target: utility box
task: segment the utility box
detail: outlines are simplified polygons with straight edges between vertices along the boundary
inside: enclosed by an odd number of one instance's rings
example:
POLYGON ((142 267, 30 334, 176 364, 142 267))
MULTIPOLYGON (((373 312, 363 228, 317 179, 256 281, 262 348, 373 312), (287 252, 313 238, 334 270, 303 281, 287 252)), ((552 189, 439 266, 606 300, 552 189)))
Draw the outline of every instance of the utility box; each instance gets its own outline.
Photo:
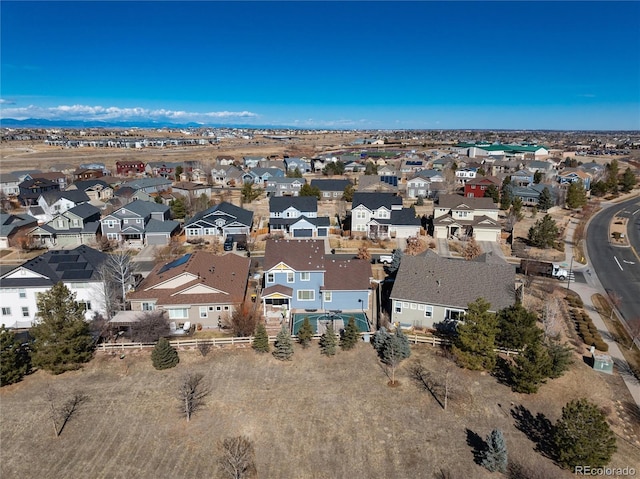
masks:
POLYGON ((613 374, 613 361, 610 355, 605 354, 601 354, 593 352, 592 354, 593 362, 593 369, 599 371, 609 374, 613 374))

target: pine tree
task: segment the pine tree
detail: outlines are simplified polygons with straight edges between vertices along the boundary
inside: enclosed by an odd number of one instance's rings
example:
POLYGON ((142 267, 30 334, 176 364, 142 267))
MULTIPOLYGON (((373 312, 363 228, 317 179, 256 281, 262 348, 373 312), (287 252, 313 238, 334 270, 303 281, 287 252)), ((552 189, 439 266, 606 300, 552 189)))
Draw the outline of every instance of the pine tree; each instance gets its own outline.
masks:
POLYGON ((526 309, 519 303, 505 308, 497 312, 498 324, 498 332, 496 336, 496 342, 499 346, 510 349, 521 349, 528 345, 540 340, 543 332, 537 325, 537 315, 533 312, 526 309))
POLYGON ((630 167, 627 167, 623 175, 621 182, 621 191, 625 193, 631 192, 636 184, 636 176, 632 171, 630 167))
POLYGON ((397 326, 395 334, 390 336, 382 348, 382 362, 388 366, 391 370, 392 375, 391 380, 391 384, 395 384, 395 372, 400 363, 411 355, 411 352, 408 339, 399 326, 398 328, 397 326))
POLYGON ((299 342, 303 348, 307 348, 312 339, 314 334, 313 328, 308 317, 305 317, 301 326, 298 332, 297 337, 299 342))
POLYGON ((570 184, 567 191, 566 204, 568 208, 573 209, 577 209, 582 207, 587 204, 587 199, 586 192, 583 185, 582 181, 578 181, 570 184))
POLYGON ((608 191, 613 194, 618 194, 619 178, 618 180, 619 168, 618 161, 614 159, 607 166, 607 175, 606 186, 608 191))
POLYGON ((547 350, 539 341, 535 343, 527 346, 523 352, 516 356, 515 361, 515 365, 510 367, 512 388, 515 392, 530 394, 537 392, 541 384, 543 384, 549 376, 551 372, 552 362, 547 350))
POLYGON ((616 441, 615 436, 606 420, 604 413, 594 404, 584 398, 570 401, 563 407, 562 415, 554 427, 553 442, 557 455, 558 462, 565 467, 572 468, 578 465, 588 465, 592 467, 601 467, 607 465, 616 449, 616 441))
POLYGON ((492 472, 506 472, 508 459, 507 449, 504 437, 502 431, 499 429, 494 429, 487 437, 487 447, 483 452, 481 456, 481 464, 487 469, 492 472))
POLYGON ((256 351, 262 353, 269 352, 270 348, 268 335, 264 323, 260 322, 257 326, 256 331, 252 343, 252 348, 256 351))
POLYGON ((534 174, 533 180, 534 184, 540 184, 543 178, 543 173, 540 171, 536 171, 534 174))
POLYGON ((372 344, 374 348, 378 354, 381 359, 382 357, 382 352, 384 348, 385 343, 390 339, 390 335, 384 326, 383 326, 375 333, 373 337, 372 344))
POLYGON ((186 207, 185 202, 183 197, 179 196, 170 202, 171 214, 174 219, 181 219, 185 218, 186 214, 186 207))
POLYGON ((500 193, 500 209, 505 211, 509 209, 512 203, 513 197, 511 181, 511 177, 507 176, 503 181, 500 193))
POLYGON ((549 356, 551 360, 551 365, 549 377, 553 379, 561 377, 566 371, 572 363, 572 349, 566 345, 562 344, 557 341, 552 341, 547 347, 549 356))
POLYGON ((175 367, 179 362, 179 357, 177 351, 169 342, 166 338, 160 338, 153 350, 151 356, 153 365, 158 371, 175 367))
POLYGON ((396 273, 400 266, 402 260, 403 254, 402 250, 398 248, 393 251, 392 257, 392 261, 387 268, 388 272, 392 275, 396 273))
POLYGON ((548 187, 545 187, 540 194, 538 205, 538 208, 543 211, 546 211, 554 206, 553 198, 550 191, 548 187))
POLYGON ((522 212, 523 204, 522 199, 519 197, 514 197, 512 201, 511 210, 512 215, 519 221, 523 219, 524 216, 522 212))
POLYGON ((284 326, 283 326, 276 338, 274 347, 273 356, 277 359, 283 361, 290 360, 294 352, 292 343, 291 336, 284 326))
POLYGON ((495 367, 496 361, 495 345, 498 321, 494 313, 489 312, 490 303, 479 297, 475 302, 468 305, 468 310, 463 322, 457 327, 457 334, 452 350, 458 363, 467 369, 478 370, 484 369, 491 370, 495 367))
POLYGON ((546 249, 553 246, 559 234, 558 228, 556 223, 551 216, 547 214, 542 218, 536 221, 534 225, 529 229, 528 236, 529 241, 533 246, 546 249))
POLYGON ((20 342, 13 331, 6 328, 3 324, 0 329, 0 386, 12 384, 20 381, 28 371, 30 366, 30 359, 28 354, 21 346, 20 342))
POLYGON ((34 338, 34 350, 32 356, 33 365, 57 374, 70 370, 78 369, 93 357, 94 343, 89 330, 89 326, 84 317, 84 308, 75 301, 75 295, 60 281, 48 291, 38 295, 37 305, 40 321, 29 331, 34 338))
POLYGON ((484 193, 484 197, 491 197, 494 202, 495 203, 499 203, 500 197, 500 192, 496 186, 492 184, 488 186, 484 193))
POLYGON ((328 356, 332 356, 336 354, 337 338, 332 324, 329 324, 324 332, 321 337, 319 342, 321 353, 328 356))
POLYGON ((340 347, 344 350, 349 350, 354 348, 358 342, 359 338, 359 332, 357 327, 355 323, 355 319, 352 315, 349 319, 340 341, 340 347))

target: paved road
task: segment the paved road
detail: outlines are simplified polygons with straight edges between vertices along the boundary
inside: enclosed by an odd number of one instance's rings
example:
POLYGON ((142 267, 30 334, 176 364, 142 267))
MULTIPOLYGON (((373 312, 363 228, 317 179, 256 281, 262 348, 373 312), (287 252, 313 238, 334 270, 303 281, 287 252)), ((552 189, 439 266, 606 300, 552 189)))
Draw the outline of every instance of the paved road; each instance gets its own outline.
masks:
POLYGON ((616 205, 612 205, 595 216, 589 224, 586 243, 588 256, 591 264, 605 290, 617 293, 622 299, 618 309, 623 317, 627 321, 640 316, 640 258, 636 255, 636 251, 640 251, 640 201, 637 197, 616 205), (623 213, 630 218, 628 228, 629 239, 632 247, 624 247, 614 246, 609 243, 608 227, 612 218, 618 213, 623 213))

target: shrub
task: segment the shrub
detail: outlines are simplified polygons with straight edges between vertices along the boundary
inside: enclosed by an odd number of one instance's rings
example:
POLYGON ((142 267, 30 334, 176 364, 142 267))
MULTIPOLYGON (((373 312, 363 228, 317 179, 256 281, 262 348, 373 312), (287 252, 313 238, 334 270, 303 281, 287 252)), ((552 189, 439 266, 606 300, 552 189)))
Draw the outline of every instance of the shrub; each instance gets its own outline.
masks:
POLYGON ((161 370, 168 369, 176 366, 179 362, 179 357, 175 347, 174 349, 166 338, 160 338, 160 339, 152 352, 151 357, 153 365, 156 369, 161 370))
POLYGON ((609 348, 608 344, 601 340, 596 340, 595 342, 595 346, 597 350, 604 352, 607 352, 609 348))

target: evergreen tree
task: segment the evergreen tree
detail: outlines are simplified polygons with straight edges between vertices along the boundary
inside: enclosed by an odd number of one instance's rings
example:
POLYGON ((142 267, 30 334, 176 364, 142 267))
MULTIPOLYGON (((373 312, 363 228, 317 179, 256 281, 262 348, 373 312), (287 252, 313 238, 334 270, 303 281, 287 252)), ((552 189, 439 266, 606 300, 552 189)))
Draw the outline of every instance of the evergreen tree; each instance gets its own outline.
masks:
POLYGON ((484 193, 484 197, 491 197, 494 203, 499 203, 500 197, 500 192, 496 186, 492 184, 488 186, 484 193))
POLYGON ((562 416, 554 426, 553 441, 557 455, 558 462, 565 467, 570 468, 580 465, 588 465, 592 467, 601 467, 607 465, 616 449, 616 441, 615 436, 606 420, 604 413, 594 404, 584 398, 570 401, 563 407, 562 416))
POLYGON ((492 370, 495 366, 496 361, 495 344, 497 331, 498 319, 494 313, 489 312, 490 304, 482 298, 478 298, 475 302, 468 305, 468 310, 463 322, 457 327, 457 334, 452 350, 459 364, 467 369, 478 370, 492 370))
POLYGON ((180 176, 184 171, 184 170, 183 166, 179 165, 175 167, 175 181, 180 181, 180 176))
POLYGON ((256 351, 262 353, 269 352, 270 348, 268 335, 264 323, 258 323, 252 343, 252 348, 256 351))
POLYGON ((301 326, 298 332, 297 337, 299 342, 303 348, 307 348, 312 339, 314 334, 313 328, 308 317, 305 317, 301 326))
POLYGON ((500 209, 504 210, 508 210, 512 203, 513 198, 511 180, 511 176, 507 176, 503 181, 500 194, 500 209))
POLYGON ((30 366, 30 359, 28 354, 21 345, 14 332, 2 325, 0 329, 0 386, 16 383, 20 381, 28 371, 30 366))
POLYGON ((632 191, 636 184, 636 176, 632 171, 630 167, 627 167, 622 177, 621 184, 621 191, 625 193, 632 191))
POLYGON ((619 168, 618 161, 614 159, 606 167, 607 171, 607 175, 606 186, 608 191, 613 194, 617 194, 618 192, 619 178, 618 180, 619 168))
POLYGON ((347 202, 352 202, 353 200, 353 196, 355 191, 355 187, 351 184, 349 184, 344 188, 342 199, 347 202))
POLYGON ((390 274, 394 275, 398 271, 403 255, 403 254, 402 250, 398 248, 393 251, 391 263, 387 266, 387 270, 390 274))
POLYGON ((568 369, 572 362, 572 349, 565 344, 562 344, 557 341, 552 341, 547 347, 549 356, 551 360, 551 366, 549 374, 549 377, 553 379, 561 377, 568 369))
POLYGON ((354 348, 358 342, 359 338, 359 331, 355 323, 355 319, 352 315, 348 321, 340 341, 340 347, 344 350, 349 350, 354 348))
POLYGON ((496 342, 499 346, 510 349, 521 349, 528 345, 538 342, 541 338, 543 332, 537 325, 537 315, 523 307, 519 302, 517 304, 503 309, 497 312, 498 324, 498 332, 496 336, 496 342))
POLYGON ((378 167, 376 164, 369 160, 366 164, 364 174, 367 175, 377 175, 377 171, 378 167))
POLYGON ((324 332, 321 337, 319 342, 321 353, 328 356, 332 356, 336 354, 337 338, 332 324, 329 324, 324 332))
POLYGON ((373 337, 372 344, 374 348, 378 354, 381 359, 382 357, 382 352, 384 348, 385 343, 390 339, 390 335, 384 326, 383 326, 375 333, 373 337))
POLYGON ((591 184, 591 194, 600 197, 606 195, 607 191, 607 185, 605 181, 599 180, 591 184))
POLYGON ((153 365, 158 371, 175 367, 179 362, 179 358, 177 350, 172 346, 166 338, 160 338, 156 344, 152 352, 151 357, 153 365))
POLYGON ((519 221, 523 219, 524 216, 522 212, 523 205, 522 200, 520 197, 514 197, 512 200, 511 211, 512 215, 519 221))
POLYGON ((283 326, 276 338, 274 347, 273 356, 277 359, 283 361, 290 360, 294 353, 292 341, 291 336, 283 324, 283 326))
POLYGON ((529 394, 537 392, 540 386, 549 377, 551 370, 552 362, 547 349, 539 341, 526 347, 523 352, 516 356, 515 361, 515 365, 510 368, 511 375, 512 389, 516 392, 529 394))
POLYGON ((558 228, 556 223, 551 216, 547 214, 542 218, 536 221, 536 223, 529 229, 528 236, 529 241, 533 246, 546 249, 553 246, 559 234, 558 228))
POLYGON ((287 174, 286 176, 290 178, 302 178, 303 175, 298 167, 296 167, 293 171, 289 170, 288 169, 287 174))
POLYGON ((48 291, 38 295, 37 304, 40 321, 31 329, 30 333, 34 338, 34 350, 32 356, 33 365, 57 374, 70 370, 79 369, 83 363, 87 362, 93 357, 94 343, 89 330, 89 326, 84 317, 84 307, 75 301, 75 295, 60 281, 48 291))
POLYGON ((499 429, 494 429, 487 437, 487 448, 482 452, 481 459, 481 464, 488 470, 492 472, 506 472, 508 459, 507 449, 504 437, 502 431, 499 429))
POLYGON ((408 339, 399 326, 398 326, 394 335, 390 335, 388 339, 384 343, 382 350, 382 362, 390 367, 392 374, 391 383, 395 385, 395 372, 400 363, 411 355, 411 352, 408 339))
POLYGON ((543 178, 543 173, 540 171, 536 171, 534 174, 533 180, 534 184, 540 184, 543 178))
POLYGON ((184 197, 179 196, 170 202, 171 214, 174 219, 181 219, 185 218, 187 209, 185 204, 184 197))
POLYGON ((321 198, 321 193, 320 189, 316 186, 312 186, 308 183, 305 183, 301 188, 299 192, 299 196, 315 196, 319 201, 321 198))
POLYGON ((566 204, 568 208, 573 209, 577 209, 582 207, 587 204, 587 199, 586 192, 583 185, 582 181, 578 181, 570 184, 567 191, 566 204))
POLYGON ((545 187, 542 191, 540 195, 538 204, 538 208, 543 211, 546 211, 555 205, 550 191, 548 187, 545 187))

